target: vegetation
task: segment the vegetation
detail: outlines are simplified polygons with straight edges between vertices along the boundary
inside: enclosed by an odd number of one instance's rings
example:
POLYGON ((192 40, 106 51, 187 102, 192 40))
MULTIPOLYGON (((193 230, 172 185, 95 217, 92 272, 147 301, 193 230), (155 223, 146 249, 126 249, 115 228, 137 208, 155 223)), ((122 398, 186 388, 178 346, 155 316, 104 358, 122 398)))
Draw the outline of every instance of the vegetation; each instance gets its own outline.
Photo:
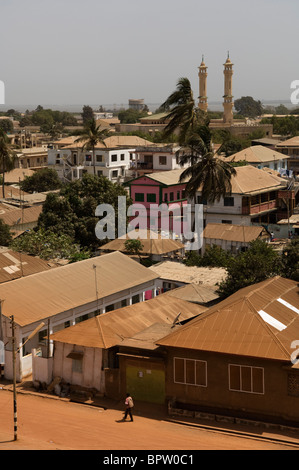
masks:
POLYGON ((254 118, 263 114, 264 111, 261 102, 259 101, 254 100, 251 96, 247 96, 245 97, 241 97, 241 98, 234 101, 234 106, 236 110, 239 115, 251 118, 254 118))
POLYGON ((44 128, 44 129, 48 129, 55 124, 59 124, 64 127, 65 126, 77 126, 77 121, 73 114, 65 111, 60 111, 49 109, 45 109, 39 105, 35 110, 31 112, 27 111, 25 116, 19 118, 20 125, 21 127, 30 126, 40 126, 44 128))
POLYGON ((93 150, 92 151, 93 164, 94 176, 96 173, 95 150, 96 145, 99 143, 103 143, 105 146, 105 139, 110 136, 110 132, 108 128, 101 129, 101 127, 96 125, 96 120, 93 118, 85 124, 84 129, 81 135, 76 140, 76 142, 83 142, 83 149, 93 150))
POLYGON ((125 241, 125 248, 128 253, 132 255, 138 255, 140 259, 140 253, 142 252, 143 246, 142 242, 138 239, 129 239, 125 241))
POLYGON ((5 173, 14 169, 15 165, 15 159, 16 157, 9 144, 9 141, 5 132, 1 129, 0 130, 0 161, 2 176, 2 195, 4 199, 5 197, 5 173))
POLYGON ((71 237, 64 234, 60 234, 53 231, 46 231, 42 229, 36 231, 32 230, 15 239, 11 244, 11 248, 16 251, 25 253, 31 255, 38 256, 43 259, 47 260, 54 259, 73 259, 80 254, 80 247, 74 243, 71 237))
POLYGON ((96 225, 99 220, 95 215, 96 207, 100 204, 110 204, 115 210, 116 219, 118 215, 118 196, 127 196, 127 207, 130 202, 125 189, 120 185, 113 183, 106 178, 87 174, 84 174, 81 180, 74 181, 62 187, 59 194, 55 193, 48 194, 38 221, 38 228, 48 232, 50 231, 66 235, 71 238, 72 242, 77 245, 82 249, 94 250, 99 246, 105 242, 105 240, 100 240, 96 237, 95 230, 96 225))
POLYGON ((131 109, 127 109, 125 110, 121 110, 118 114, 118 118, 122 124, 129 123, 127 124, 135 123, 139 122, 139 121, 142 117, 146 117, 148 114, 146 110, 139 111, 137 110, 131 109))
POLYGON ((24 180, 20 184, 21 190, 28 193, 38 192, 42 192, 60 189, 62 185, 57 173, 54 169, 46 168, 42 168, 41 170, 37 171, 31 176, 26 176, 24 180))
POLYGON ((299 135, 299 117, 292 115, 288 115, 284 117, 278 117, 274 115, 268 118, 264 118, 261 120, 261 124, 273 124, 273 133, 276 134, 286 136, 294 136, 299 135))
POLYGON ((0 219, 0 246, 8 246, 11 244, 12 240, 12 235, 10 229, 10 227, 6 224, 4 223, 2 219, 0 219))
POLYGON ((88 105, 84 105, 82 111, 81 115, 83 120, 83 124, 86 125, 88 122, 93 120, 94 118, 93 108, 88 105))

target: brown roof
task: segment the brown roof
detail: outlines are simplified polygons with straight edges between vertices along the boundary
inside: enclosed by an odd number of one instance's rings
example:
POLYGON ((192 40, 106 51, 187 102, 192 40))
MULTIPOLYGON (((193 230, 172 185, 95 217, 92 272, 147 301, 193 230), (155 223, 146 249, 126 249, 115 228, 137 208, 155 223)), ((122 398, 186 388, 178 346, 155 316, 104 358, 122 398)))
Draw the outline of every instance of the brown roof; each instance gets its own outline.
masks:
POLYGON ((212 268, 208 267, 186 266, 185 264, 174 261, 164 261, 151 266, 149 269, 158 275, 161 279, 179 282, 187 284, 193 283, 196 284, 200 284, 204 286, 208 286, 213 287, 219 282, 220 282, 226 278, 227 273, 225 268, 212 268))
POLYGON ((1 210, 0 217, 6 225, 13 226, 19 224, 25 224, 35 222, 37 222, 39 216, 42 211, 42 205, 34 205, 36 206, 28 207, 23 209, 19 208, 11 209, 7 210, 4 214, 1 210))
MULTIPOLYGON (((56 341, 88 347, 107 348, 120 344, 125 340, 132 337, 157 323, 161 324, 172 325, 179 315, 178 321, 187 320, 200 314, 205 311, 204 307, 162 294, 153 299, 105 313, 54 333, 50 338, 56 341)), ((161 337, 165 330, 161 329, 161 337)))
POLYGON ((203 232, 203 237, 209 239, 232 241, 241 242, 250 242, 258 238, 262 234, 268 234, 264 227, 258 226, 246 226, 242 225, 209 223, 205 228, 203 232))
MULTIPOLYGON (((104 144, 99 142, 95 147, 97 149, 106 149, 120 147, 134 148, 138 146, 145 146, 150 145, 153 143, 137 136, 113 136, 115 135, 108 137, 104 140, 104 144)), ((67 145, 62 148, 68 149, 75 148, 82 148, 85 142, 75 141, 67 145)), ((79 137, 76 138, 79 139, 79 137)))
POLYGON ((289 157, 285 155, 274 150, 272 150, 264 146, 260 145, 256 145, 244 149, 228 157, 224 157, 223 160, 230 162, 246 161, 249 163, 262 163, 281 160, 282 159, 288 159, 289 157))
POLYGON ((37 257, 19 253, 5 248, 0 251, 0 283, 6 282, 36 273, 48 270, 54 267, 53 263, 50 263, 37 257))
POLYGON ((26 176, 32 176, 35 172, 36 171, 25 168, 16 168, 6 173, 5 174, 5 183, 19 183, 19 181, 23 181, 24 180, 26 176))
MULTIPOLYGON (((161 234, 157 234, 149 230, 142 230, 138 238, 141 242, 143 246, 141 254, 154 254, 161 255, 183 249, 184 245, 180 241, 161 237, 161 234)), ((119 238, 111 241, 104 245, 99 248, 102 250, 117 251, 126 252, 125 242, 132 238, 129 231, 125 238, 119 238)))
POLYGON ((14 315, 16 323, 23 326, 80 306, 84 305, 147 282, 157 279, 157 275, 122 253, 115 252, 101 256, 73 263, 29 276, 0 285, 0 299, 4 300, 2 313, 6 316, 14 315), (97 290, 95 284, 95 277, 97 281, 97 290))
POLYGON ((165 295, 167 295, 184 300, 191 302, 202 304, 208 303, 216 300, 220 297, 215 291, 215 290, 209 287, 191 283, 193 284, 188 284, 166 292, 165 295))
POLYGON ((157 343, 161 345, 182 348, 201 350, 222 353, 288 361, 292 352, 291 343, 298 338, 299 320, 299 291, 297 282, 282 278, 278 276, 240 290, 215 306, 210 308, 201 316, 191 321, 177 332, 167 336, 157 343))
POLYGON ((289 147, 295 146, 299 146, 299 136, 295 136, 287 140, 279 142, 276 146, 277 147, 284 147, 291 146, 289 147))

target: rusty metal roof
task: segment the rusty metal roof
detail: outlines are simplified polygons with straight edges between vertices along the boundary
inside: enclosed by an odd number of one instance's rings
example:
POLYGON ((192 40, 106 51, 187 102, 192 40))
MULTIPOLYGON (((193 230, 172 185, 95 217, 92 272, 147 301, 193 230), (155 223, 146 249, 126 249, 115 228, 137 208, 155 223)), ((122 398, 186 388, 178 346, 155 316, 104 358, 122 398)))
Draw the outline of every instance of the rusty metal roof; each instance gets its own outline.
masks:
POLYGON ((263 226, 249 226, 230 224, 212 223, 208 223, 203 232, 203 238, 209 239, 213 239, 229 241, 244 242, 248 242, 252 241, 256 239, 261 235, 268 235, 270 238, 270 235, 263 226))
POLYGON ((204 314, 189 322, 178 331, 160 340, 157 344, 171 347, 201 350, 222 353, 288 361, 293 351, 291 344, 294 340, 298 340, 299 328, 299 290, 297 282, 277 276, 260 283, 242 289, 218 304, 208 309, 204 314))
MULTIPOLYGON (((75 325, 59 331, 51 335, 50 339, 56 341, 80 346, 101 348, 105 349, 119 344, 128 339, 134 337, 141 332, 145 332, 141 336, 148 341, 149 337, 145 333, 146 329, 156 324, 172 325, 176 320, 181 321, 187 320, 203 313, 207 308, 179 299, 162 294, 153 299, 105 313, 84 321, 75 325)), ((155 339, 159 336, 155 326, 155 339)), ((165 331, 161 326, 161 337, 165 331)))
POLYGON ((22 326, 30 324, 60 313, 95 301, 158 278, 156 274, 120 252, 116 252, 58 267, 6 283, 0 284, 0 299, 4 301, 2 311, 3 315, 8 316, 14 315, 16 323, 22 326))

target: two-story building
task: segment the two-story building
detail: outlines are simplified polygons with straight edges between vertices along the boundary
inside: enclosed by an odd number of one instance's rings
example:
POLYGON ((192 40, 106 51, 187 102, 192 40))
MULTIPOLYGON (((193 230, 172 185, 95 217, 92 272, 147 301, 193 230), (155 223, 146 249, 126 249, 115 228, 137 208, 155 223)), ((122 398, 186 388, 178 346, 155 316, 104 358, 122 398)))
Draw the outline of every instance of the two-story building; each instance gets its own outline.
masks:
POLYGON ((276 146, 276 150, 288 156, 289 156, 289 169, 293 171, 295 174, 299 174, 299 136, 296 136, 291 138, 284 141, 279 142, 276 146))
MULTIPOLYGON (((175 170, 156 172, 137 177, 125 183, 129 188, 129 194, 134 204, 140 204, 144 207, 146 220, 141 228, 143 229, 147 228, 151 230, 174 231, 178 235, 183 232, 184 220, 183 208, 187 203, 187 198, 185 190, 185 183, 180 181, 180 177, 183 171, 182 169, 175 169, 175 170), (165 212, 156 213, 155 208, 163 205, 165 212), (170 211, 171 207, 175 208, 176 212, 174 213, 170 211), (166 216, 169 209, 169 220, 166 216)), ((143 213, 137 216, 142 217, 143 213)))
MULTIPOLYGON (((136 162, 134 166, 136 170, 136 176, 140 176, 145 173, 147 174, 153 172, 168 171, 182 168, 180 161, 180 157, 184 151, 176 144, 166 143, 154 143, 148 146, 139 148, 136 157, 136 162)), ((184 165, 185 168, 187 165, 184 165)))
MULTIPOLYGON (((250 165, 236 167, 236 175, 232 177, 231 181, 232 189, 231 193, 212 204, 204 202, 204 225, 211 223, 220 223, 241 225, 262 224, 276 223, 280 219, 292 214, 298 197, 298 191, 294 190, 288 191, 288 180, 274 175, 267 171, 262 170, 250 165)), ((197 195, 198 203, 201 199, 201 193, 199 188, 197 195)))
POLYGON ((225 157, 225 161, 234 163, 245 162, 260 169, 267 168, 276 171, 280 172, 285 173, 288 168, 288 163, 289 157, 280 152, 274 150, 261 145, 255 145, 244 149, 228 157, 225 157))
POLYGON ((126 174, 135 159, 136 147, 151 144, 149 142, 136 136, 112 136, 105 139, 104 143, 99 143, 95 146, 94 155, 92 150, 84 147, 84 143, 80 142, 75 139, 70 144, 60 146, 56 143, 55 148, 48 150, 48 161, 49 167, 55 168, 60 178, 64 181, 70 181, 80 179, 84 173, 88 173, 106 177, 113 182, 124 182, 126 174))

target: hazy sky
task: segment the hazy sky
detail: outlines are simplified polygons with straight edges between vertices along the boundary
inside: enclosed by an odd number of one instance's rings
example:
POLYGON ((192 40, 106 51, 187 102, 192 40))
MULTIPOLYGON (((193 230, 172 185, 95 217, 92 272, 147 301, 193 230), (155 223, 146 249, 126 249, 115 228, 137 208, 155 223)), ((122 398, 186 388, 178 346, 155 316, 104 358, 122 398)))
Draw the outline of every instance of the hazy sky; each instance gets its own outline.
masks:
POLYGON ((195 96, 198 96, 198 68, 203 53, 208 67, 208 101, 222 101, 223 91, 223 66, 229 49, 231 59, 234 64, 233 91, 235 99, 249 95, 261 100, 290 100, 290 83, 299 78, 298 58, 299 54, 298 37, 299 4, 298 0, 140 0, 0 0, 0 79, 5 83, 6 105, 61 105, 88 104, 92 105, 121 104, 127 107, 129 98, 144 99, 146 103, 162 103, 175 88, 178 77, 189 77, 195 96))

